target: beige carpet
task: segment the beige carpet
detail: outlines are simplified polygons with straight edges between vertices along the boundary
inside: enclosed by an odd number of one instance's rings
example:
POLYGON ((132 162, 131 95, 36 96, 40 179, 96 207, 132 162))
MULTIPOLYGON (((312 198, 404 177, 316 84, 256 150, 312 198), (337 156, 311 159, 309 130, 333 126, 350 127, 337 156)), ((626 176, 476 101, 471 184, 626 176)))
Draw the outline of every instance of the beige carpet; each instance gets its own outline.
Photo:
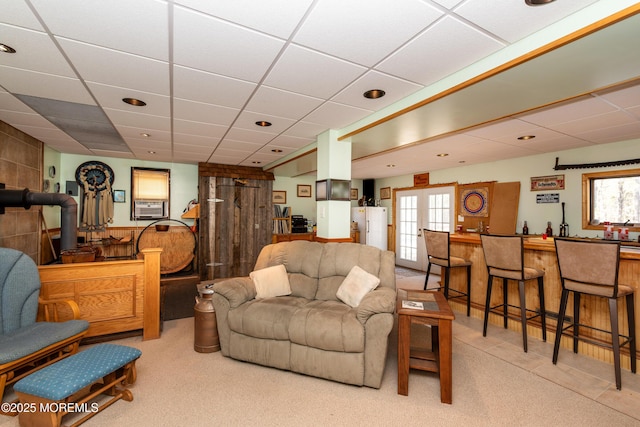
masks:
MULTIPOLYGON (((202 354, 193 351, 193 318, 165 322, 161 340, 143 341, 138 336, 116 342, 140 348, 144 354, 138 362, 138 382, 131 388, 135 399, 131 402, 119 401, 84 425, 91 426, 200 426, 315 426, 324 425, 347 426, 533 426, 545 425, 586 426, 598 425, 637 426, 640 422, 465 343, 455 337, 475 333, 463 322, 454 322, 453 363, 453 405, 440 404, 439 383, 435 374, 411 371, 408 397, 397 395, 396 335, 394 330, 390 341, 388 361, 381 389, 361 388, 223 358, 221 353, 202 354)), ((419 287, 424 278, 412 277, 399 279, 398 287, 419 287)), ((18 419, 0 416, 0 427, 18 426, 18 419)))

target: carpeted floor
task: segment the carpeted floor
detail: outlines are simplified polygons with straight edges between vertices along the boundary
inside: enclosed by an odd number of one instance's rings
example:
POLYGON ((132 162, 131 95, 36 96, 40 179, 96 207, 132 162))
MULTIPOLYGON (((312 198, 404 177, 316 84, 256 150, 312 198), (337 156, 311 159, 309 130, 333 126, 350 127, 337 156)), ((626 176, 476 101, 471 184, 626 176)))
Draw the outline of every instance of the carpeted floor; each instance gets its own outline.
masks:
MULTIPOLYGON (((138 379, 132 390, 135 399, 131 402, 119 401, 85 424, 89 426, 193 426, 206 425, 229 426, 480 426, 536 426, 540 425, 585 426, 600 425, 639 426, 640 420, 630 417, 492 354, 472 344, 475 340, 485 346, 489 339, 482 339, 479 320, 458 315, 454 325, 453 358, 453 405, 440 403, 439 383, 435 374, 412 370, 409 381, 409 396, 397 395, 397 337, 395 327, 390 338, 389 355, 382 385, 379 390, 352 386, 241 362, 223 357, 220 352, 204 354, 193 351, 193 318, 166 321, 161 339, 142 342, 140 337, 127 338, 116 342, 142 349, 143 354, 138 363, 138 379)), ((398 288, 422 287, 424 275, 398 279, 398 288)), ((18 427, 18 419, 0 416, 0 427, 18 427)), ((517 353, 522 358, 528 357, 516 345, 517 353)))

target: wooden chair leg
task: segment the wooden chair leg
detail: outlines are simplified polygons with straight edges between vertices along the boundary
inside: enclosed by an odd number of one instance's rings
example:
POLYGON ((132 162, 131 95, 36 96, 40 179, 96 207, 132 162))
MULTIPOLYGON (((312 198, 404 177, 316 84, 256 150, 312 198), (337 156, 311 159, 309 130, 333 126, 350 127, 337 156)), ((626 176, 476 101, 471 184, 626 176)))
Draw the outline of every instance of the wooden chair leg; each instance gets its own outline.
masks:
POLYGON ((489 316, 491 304, 491 295, 493 278, 490 274, 489 276, 487 286, 486 298, 485 309, 484 319, 483 332, 483 336, 486 337, 489 316))
POLYGON ((544 280, 543 276, 538 278, 538 287, 540 306, 541 319, 542 335, 543 340, 545 343, 547 338, 546 335, 546 310, 545 306, 544 287, 544 280))
POLYGON ((630 351, 631 371, 636 374, 636 342, 635 319, 634 298, 634 294, 630 294, 626 296, 627 313, 629 329, 629 345, 630 351))
POLYGON ((568 298, 569 291, 565 289, 562 290, 559 312, 558 315, 558 319, 556 329, 556 333, 554 345, 553 358, 552 357, 553 365, 557 363, 558 356, 562 333, 564 324, 565 314, 568 298))
POLYGON ((426 275, 425 279, 424 290, 427 290, 428 281, 430 273, 431 268, 431 264, 429 261, 427 268, 426 275))
POLYGON ((467 266, 466 268, 467 272, 467 317, 470 317, 470 308, 471 288, 471 266, 467 266))
POLYGON ((611 323, 612 342, 614 358, 614 365, 615 373, 616 387, 619 391, 621 388, 621 377, 620 354, 620 341, 618 321, 617 306, 617 298, 609 298, 609 307, 611 323))
MULTIPOLYGON (((449 300, 449 286, 450 268, 446 267, 442 267, 440 268, 444 270, 444 283, 443 285, 444 289, 444 293, 445 299, 449 300)), ((442 283, 441 286, 442 288, 442 283)))
POLYGON ((522 329, 523 345, 524 350, 525 354, 528 350, 527 331, 527 317, 526 306, 525 283, 523 279, 518 282, 518 288, 520 301, 522 329))
POLYGON ((503 279, 503 323, 504 329, 507 329, 508 325, 508 279, 504 278, 503 279))
POLYGON ((573 292, 574 298, 574 308, 573 331, 573 349, 574 353, 578 353, 578 343, 580 316, 580 292, 573 292))

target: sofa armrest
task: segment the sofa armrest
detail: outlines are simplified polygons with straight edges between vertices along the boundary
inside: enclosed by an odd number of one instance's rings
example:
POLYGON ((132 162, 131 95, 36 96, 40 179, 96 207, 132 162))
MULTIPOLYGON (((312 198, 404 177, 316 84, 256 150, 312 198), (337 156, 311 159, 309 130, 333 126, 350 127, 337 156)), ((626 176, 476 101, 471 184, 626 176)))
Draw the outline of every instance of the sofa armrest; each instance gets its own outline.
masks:
POLYGON ((60 312, 66 313, 70 311, 72 320, 80 320, 80 310, 78 304, 72 300, 46 300, 39 296, 38 303, 41 309, 39 310, 42 314, 42 320, 49 322, 60 322, 60 312), (61 309, 57 308, 59 304, 67 307, 61 309))
POLYGON ((234 278, 230 278, 216 283, 211 287, 214 291, 228 300, 231 308, 235 308, 246 302, 255 298, 256 292, 253 282, 250 277, 236 277, 234 278))
POLYGON ((392 289, 384 287, 380 287, 372 291, 365 295, 360 304, 356 309, 356 318, 364 325, 372 315, 379 313, 395 313, 396 292, 392 289))

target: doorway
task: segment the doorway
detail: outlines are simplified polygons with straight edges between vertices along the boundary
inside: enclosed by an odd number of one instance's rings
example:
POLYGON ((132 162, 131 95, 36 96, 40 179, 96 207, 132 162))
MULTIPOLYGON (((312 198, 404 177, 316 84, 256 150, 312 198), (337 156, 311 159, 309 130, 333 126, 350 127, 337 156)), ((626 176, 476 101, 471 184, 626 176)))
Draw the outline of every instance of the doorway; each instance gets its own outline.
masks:
MULTIPOLYGON (((421 230, 425 228, 440 231, 453 231, 455 208, 455 186, 439 186, 427 188, 396 191, 396 222, 395 226, 396 244, 396 265, 426 272, 427 264, 427 254, 421 230)), ((440 274, 434 267, 434 274, 440 274)))

